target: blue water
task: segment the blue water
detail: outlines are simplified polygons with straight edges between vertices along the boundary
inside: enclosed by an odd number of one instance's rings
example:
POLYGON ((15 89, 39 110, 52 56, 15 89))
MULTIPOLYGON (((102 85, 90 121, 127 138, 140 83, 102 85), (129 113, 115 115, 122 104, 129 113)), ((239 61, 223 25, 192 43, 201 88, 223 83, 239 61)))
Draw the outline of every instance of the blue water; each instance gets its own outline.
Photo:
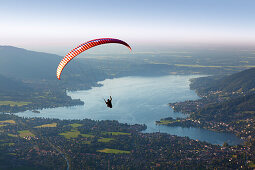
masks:
POLYGON ((179 113, 174 113, 172 109, 168 105, 168 103, 173 102, 198 99, 199 98, 194 91, 189 89, 189 79, 198 76, 183 76, 169 75, 171 76, 153 77, 128 77, 109 79, 100 82, 98 82, 104 86, 98 87, 93 87, 92 89, 83 91, 67 92, 74 99, 80 99, 85 102, 84 106, 63 107, 40 110, 40 114, 29 111, 18 113, 19 116, 30 117, 41 117, 65 119, 82 119, 87 118, 95 120, 117 120, 122 123, 137 124, 147 124, 147 129, 143 132, 163 132, 180 136, 187 136, 193 139, 197 139, 201 141, 206 141, 213 144, 222 144, 226 142, 232 145, 241 143, 241 140, 234 135, 229 133, 220 133, 198 128, 187 128, 177 127, 157 126, 154 122, 162 118, 171 117, 175 118, 180 117, 186 117, 186 115, 179 113), (103 100, 104 98, 108 98, 111 94, 113 98, 113 109, 107 108, 103 100))

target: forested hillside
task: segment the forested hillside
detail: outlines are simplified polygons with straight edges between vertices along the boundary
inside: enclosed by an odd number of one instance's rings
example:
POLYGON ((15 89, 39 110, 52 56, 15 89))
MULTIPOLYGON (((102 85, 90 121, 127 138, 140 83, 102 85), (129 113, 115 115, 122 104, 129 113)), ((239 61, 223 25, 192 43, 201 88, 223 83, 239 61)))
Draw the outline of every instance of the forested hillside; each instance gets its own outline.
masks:
POLYGON ((241 120, 254 117, 255 113, 255 94, 251 94, 232 99, 222 102, 210 103, 204 107, 203 107, 196 112, 191 115, 195 119, 210 121, 217 121, 230 122, 238 120, 241 120))
POLYGON ((156 123, 160 124, 165 124, 169 126, 177 126, 192 127, 192 126, 209 129, 214 131, 229 132, 233 133, 245 140, 248 144, 254 148, 255 135, 255 130, 254 126, 255 122, 255 77, 254 79, 255 69, 253 68, 229 76, 221 77, 203 77, 191 80, 191 88, 196 90, 201 98, 197 100, 193 101, 189 101, 173 103, 170 103, 170 106, 176 111, 177 111, 189 114, 190 116, 187 118, 175 120, 176 119, 164 119, 156 123))
MULTIPOLYGON (((66 81, 60 83, 56 78, 55 74, 57 65, 61 59, 61 57, 56 55, 44 53, 29 51, 24 49, 8 46, 0 46, 0 112, 18 112, 27 110, 40 109, 44 108, 83 104, 80 100, 73 100, 68 96, 66 94, 65 87, 68 87, 66 81)), ((69 76, 68 71, 66 76, 69 76)))
POLYGON ((8 94, 12 93, 14 94, 19 92, 20 91, 24 91, 28 92, 31 91, 31 88, 30 88, 26 85, 20 81, 11 79, 11 78, 6 77, 0 74, 0 94, 8 94))
POLYGON ((207 92, 214 91, 221 91, 229 93, 238 92, 249 93, 255 91, 255 68, 251 68, 228 76, 216 76, 202 77, 191 81, 191 89, 196 89, 199 94, 206 94, 207 92))
POLYGON ((203 97, 200 102, 202 107, 198 107, 196 111, 192 115, 193 118, 198 119, 203 119, 209 121, 222 121, 227 122, 249 118, 253 117, 255 112, 255 68, 250 69, 227 76, 221 77, 209 76, 211 77, 203 77, 196 79, 192 80, 191 88, 194 89, 203 97))

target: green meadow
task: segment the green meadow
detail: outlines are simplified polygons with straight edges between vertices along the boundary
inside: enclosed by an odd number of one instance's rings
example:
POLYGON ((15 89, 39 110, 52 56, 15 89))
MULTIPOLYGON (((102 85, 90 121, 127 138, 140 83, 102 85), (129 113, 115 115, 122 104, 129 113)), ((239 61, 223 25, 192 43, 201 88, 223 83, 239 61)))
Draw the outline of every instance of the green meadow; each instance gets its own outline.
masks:
POLYGON ((20 137, 24 137, 29 136, 34 137, 35 135, 28 130, 24 130, 22 131, 18 131, 20 137))
POLYGON ((35 128, 39 128, 52 127, 57 127, 57 123, 53 123, 49 124, 46 124, 34 127, 35 128))
POLYGON ((131 135, 131 133, 119 132, 102 132, 103 135, 109 134, 110 135, 115 135, 113 136, 117 135, 115 136, 120 135, 131 135))
POLYGON ((113 149, 106 148, 102 150, 97 150, 98 152, 107 153, 120 154, 130 154, 130 151, 128 151, 113 149))
POLYGON ((102 142, 107 143, 116 139, 112 138, 101 138, 97 140, 99 141, 97 142, 102 142))
POLYGON ((16 106, 14 105, 21 106, 27 105, 33 102, 23 102, 9 101, 0 101, 0 105, 5 105, 16 106))

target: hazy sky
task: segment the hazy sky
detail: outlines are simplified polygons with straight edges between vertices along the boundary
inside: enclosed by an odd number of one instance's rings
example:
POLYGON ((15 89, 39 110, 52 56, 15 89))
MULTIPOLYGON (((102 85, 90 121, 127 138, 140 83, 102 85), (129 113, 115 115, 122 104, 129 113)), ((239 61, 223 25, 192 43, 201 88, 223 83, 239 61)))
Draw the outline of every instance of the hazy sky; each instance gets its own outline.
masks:
POLYGON ((255 45, 255 0, 152 0, 54 0, 0 0, 0 45, 9 45, 46 52, 61 53, 61 50, 67 48, 67 51, 77 45, 91 39, 107 37, 119 38, 134 46, 150 45, 165 46, 188 44, 214 44, 255 45))

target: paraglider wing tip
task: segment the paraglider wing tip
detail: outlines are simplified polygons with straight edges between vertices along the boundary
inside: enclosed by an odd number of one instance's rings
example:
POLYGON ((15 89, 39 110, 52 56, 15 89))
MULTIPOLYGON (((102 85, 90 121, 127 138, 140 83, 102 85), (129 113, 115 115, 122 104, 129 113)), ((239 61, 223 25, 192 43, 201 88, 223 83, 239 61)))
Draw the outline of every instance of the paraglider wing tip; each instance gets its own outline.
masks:
POLYGON ((132 50, 132 49, 127 43, 127 47, 128 47, 131 52, 132 50))

